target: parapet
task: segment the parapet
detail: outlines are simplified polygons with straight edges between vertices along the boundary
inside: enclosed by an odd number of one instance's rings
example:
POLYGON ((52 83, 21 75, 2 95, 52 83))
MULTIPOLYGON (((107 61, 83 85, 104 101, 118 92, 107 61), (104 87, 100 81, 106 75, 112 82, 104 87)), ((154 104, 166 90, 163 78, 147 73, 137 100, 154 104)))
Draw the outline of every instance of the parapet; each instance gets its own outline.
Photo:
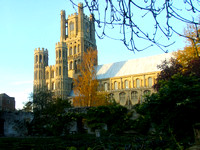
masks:
POLYGON ((75 17, 79 14, 76 13, 72 13, 74 14, 68 15, 68 18, 75 17))
POLYGON ((37 48, 35 48, 35 51, 47 51, 49 50, 42 48, 41 50, 40 47, 37 48))
POLYGON ((65 42, 57 42, 56 45, 56 47, 66 47, 67 46, 65 42))
POLYGON ((39 53, 42 54, 42 53, 46 55, 48 55, 48 50, 43 48, 41 50, 40 46, 39 48, 35 48, 34 53, 35 54, 39 53))
POLYGON ((66 45, 66 43, 64 42, 58 42, 57 41, 56 46, 59 45, 67 46, 66 45))

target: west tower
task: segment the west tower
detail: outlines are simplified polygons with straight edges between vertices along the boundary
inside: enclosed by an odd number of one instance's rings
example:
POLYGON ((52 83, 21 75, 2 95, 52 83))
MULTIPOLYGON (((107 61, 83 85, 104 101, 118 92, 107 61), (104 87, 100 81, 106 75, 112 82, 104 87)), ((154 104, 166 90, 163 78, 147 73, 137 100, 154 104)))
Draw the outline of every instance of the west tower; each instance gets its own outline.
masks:
POLYGON ((95 35, 95 30, 94 19, 93 15, 90 15, 90 17, 86 16, 83 12, 83 4, 79 2, 78 7, 78 14, 76 13, 69 15, 67 21, 65 18, 65 13, 62 9, 61 14, 61 35, 60 40, 65 41, 68 48, 68 76, 71 78, 76 78, 79 74, 79 72, 77 68, 77 65, 81 63, 84 51, 85 53, 89 47, 91 47, 95 50, 97 49, 95 35))

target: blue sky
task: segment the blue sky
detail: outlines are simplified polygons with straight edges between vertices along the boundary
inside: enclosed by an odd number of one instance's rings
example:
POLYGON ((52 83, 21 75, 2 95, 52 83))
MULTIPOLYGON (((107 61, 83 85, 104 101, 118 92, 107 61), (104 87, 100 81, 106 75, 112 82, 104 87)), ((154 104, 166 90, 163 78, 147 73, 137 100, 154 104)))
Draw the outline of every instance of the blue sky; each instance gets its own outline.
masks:
MULTIPOLYGON (((49 49, 49 65, 55 65, 55 43, 59 41, 60 37, 60 10, 65 9, 67 16, 75 12, 69 0, 58 0, 60 1, 52 0, 0 0, 0 67, 1 71, 0 76, 0 93, 7 93, 10 97, 15 97, 16 103, 16 108, 23 108, 23 103, 29 100, 28 97, 32 91, 33 83, 33 72, 34 66, 33 62, 34 58, 34 49, 39 47, 43 47, 49 49)), ((138 52, 134 53, 126 49, 122 42, 113 40, 106 38, 102 40, 96 37, 97 42, 98 54, 98 64, 104 64, 131 59, 154 55, 163 53, 163 51, 155 47, 153 47, 142 52, 138 52)), ((173 39, 177 41, 176 43, 169 48, 169 52, 184 48, 184 40, 177 36, 174 36, 173 39)), ((178 26, 180 32, 182 32, 185 25, 182 24, 178 26)), ((109 33, 115 35, 116 31, 114 30, 109 33)), ((138 41, 138 44, 146 45, 144 44, 146 43, 138 41)), ((85 12, 88 16, 89 15, 86 10, 85 12)))

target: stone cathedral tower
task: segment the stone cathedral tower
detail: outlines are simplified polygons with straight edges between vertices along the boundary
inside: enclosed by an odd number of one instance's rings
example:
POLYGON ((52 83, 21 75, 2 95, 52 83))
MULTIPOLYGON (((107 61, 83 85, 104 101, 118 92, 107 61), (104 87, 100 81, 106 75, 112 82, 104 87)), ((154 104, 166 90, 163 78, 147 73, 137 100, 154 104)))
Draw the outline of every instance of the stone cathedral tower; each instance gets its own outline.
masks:
POLYGON ((38 89, 44 87, 45 83, 46 85, 45 72, 45 67, 48 66, 48 52, 46 48, 46 51, 43 47, 42 49, 38 48, 39 49, 35 49, 34 54, 34 89, 38 89))
POLYGON ((65 34, 65 28, 63 25, 63 31, 61 28, 61 39, 65 39, 66 43, 68 47, 68 66, 69 64, 68 73, 69 77, 73 78, 77 78, 78 73, 77 66, 82 60, 83 53, 90 47, 91 47, 96 50, 95 30, 94 20, 93 15, 90 15, 90 18, 83 14, 83 4, 81 3, 79 3, 78 8, 78 14, 76 13, 68 16, 68 18, 66 21, 67 29, 68 33, 66 37, 65 34))
POLYGON ((61 18, 60 25, 61 31, 60 42, 56 43, 55 50, 56 56, 56 60, 55 65, 48 66, 48 51, 43 48, 41 49, 39 48, 34 50, 34 91, 43 88, 47 88, 53 92, 55 96, 60 97, 64 99, 68 97, 70 92, 72 89, 72 84, 73 78, 77 78, 79 74, 77 67, 77 65, 81 63, 84 51, 85 53, 89 47, 91 47, 96 50, 95 29, 93 14, 88 17, 83 13, 83 4, 79 2, 78 7, 78 12, 68 16, 68 19, 66 19, 65 12, 64 10, 61 10, 61 18))

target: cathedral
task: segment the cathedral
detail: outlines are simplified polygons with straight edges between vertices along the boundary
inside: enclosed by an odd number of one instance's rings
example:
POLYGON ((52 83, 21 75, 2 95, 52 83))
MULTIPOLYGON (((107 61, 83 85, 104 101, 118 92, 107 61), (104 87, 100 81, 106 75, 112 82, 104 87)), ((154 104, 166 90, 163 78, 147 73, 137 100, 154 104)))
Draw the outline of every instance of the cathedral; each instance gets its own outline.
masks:
MULTIPOLYGON (((86 52, 89 47, 93 48, 95 50, 97 49, 95 35, 95 28, 93 15, 87 16, 83 13, 83 4, 79 2, 78 7, 78 12, 68 16, 66 20, 65 10, 61 10, 61 16, 60 27, 61 31, 60 38, 60 42, 56 43, 55 47, 55 51, 56 55, 55 65, 48 65, 48 50, 43 48, 36 48, 34 52, 34 91, 41 88, 45 87, 52 91, 55 96, 65 99, 73 96, 73 78, 77 78, 79 74, 77 67, 78 64, 80 64, 83 58, 83 53, 86 52)), ((156 66, 166 59, 169 60, 172 54, 162 54, 160 55, 152 56, 144 58, 136 59, 120 62, 113 63, 111 64, 97 65, 96 69, 97 73, 97 77, 99 84, 98 91, 105 91, 109 93, 110 98, 112 98, 122 105, 133 105, 139 102, 142 102, 144 95, 146 95, 154 92, 152 85, 155 84, 156 78, 160 71, 156 66)))

